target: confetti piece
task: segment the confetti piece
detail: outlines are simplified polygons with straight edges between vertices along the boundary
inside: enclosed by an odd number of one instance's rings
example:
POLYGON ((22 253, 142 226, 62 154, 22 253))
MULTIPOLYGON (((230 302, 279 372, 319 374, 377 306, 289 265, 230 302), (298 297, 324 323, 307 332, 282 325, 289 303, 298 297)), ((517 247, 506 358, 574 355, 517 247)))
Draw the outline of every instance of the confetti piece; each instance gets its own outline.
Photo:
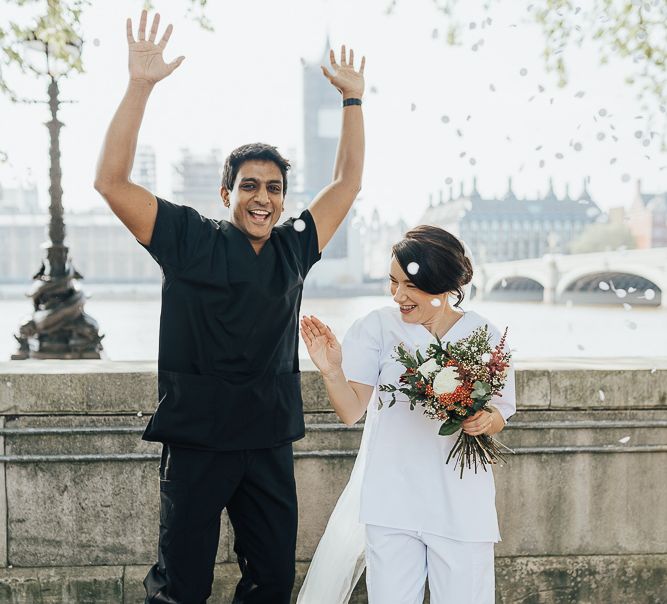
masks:
POLYGON ((650 139, 647 138, 642 141, 642 145, 645 147, 647 147, 649 146, 651 142, 650 139))
POLYGON ((431 300, 431 305, 435 307, 440 307, 442 304, 441 300, 437 298, 435 298, 431 300))
POLYGON ((598 393, 600 401, 605 401, 605 395, 604 391, 600 389, 598 393))
POLYGON ((585 96, 585 91, 581 90, 574 94, 574 96, 577 98, 583 98, 584 94, 585 96))
POLYGON ((453 181, 452 177, 448 177, 445 179, 445 183, 449 185, 453 183, 453 181))
POLYGON ((536 151, 538 151, 542 149, 543 147, 543 145, 540 145, 536 147, 535 150, 536 151))
POLYGON ((610 159, 610 164, 612 165, 616 163, 617 159, 617 157, 616 159, 615 157, 610 159))
POLYGON ((577 348, 582 351, 586 350, 585 349, 585 347, 583 345, 579 344, 577 344, 577 348))
POLYGON ((621 176, 622 183, 623 182, 629 182, 631 177, 630 176, 629 174, 625 173, 621 176))
POLYGON ((573 147, 575 151, 581 151, 583 147, 581 143, 579 142, 575 142, 577 143, 574 143, 573 147))
POLYGON ((306 224, 302 219, 298 219, 294 221, 293 226, 294 230, 298 232, 303 232, 306 228, 306 224))
POLYGON ((476 163, 476 159, 471 157, 469 160, 470 165, 475 166, 477 162, 476 163))
POLYGON ((468 152, 464 151, 460 153, 459 156, 461 158, 465 157, 467 153, 468 152))
POLYGON ((637 328, 637 324, 635 322, 631 321, 626 321, 626 325, 629 329, 634 330, 638 329, 637 328))
POLYGON ((417 104, 413 103, 411 105, 411 110, 413 113, 416 109, 416 105, 417 104))
POLYGON ((629 436, 625 436, 621 438, 620 438, 618 442, 622 444, 625 444, 629 442, 631 437, 629 436))
POLYGON ((142 417, 143 415, 141 411, 137 412, 137 417, 142 417))
POLYGON ((650 371, 651 374, 655 374, 657 370, 657 368, 652 368, 650 371))
POLYGON ((627 296, 627 292, 625 289, 621 288, 617 289, 615 291, 616 296, 621 299, 625 298, 627 296))
POLYGON ((606 134, 603 132, 598 132, 596 136, 596 137, 598 141, 602 141, 606 138, 606 134))
POLYGON ((632 306, 631 305, 627 303, 623 303, 623 306, 624 310, 628 312, 632 310, 632 306))
POLYGON ((528 70, 525 68, 521 68, 519 72, 521 76, 526 76, 528 74, 528 70))
POLYGON ((495 84, 490 84, 490 86, 489 87, 492 92, 495 92, 496 90, 495 86, 493 85, 495 84))
POLYGON ((457 129, 456 132, 459 137, 462 137, 463 136, 463 132, 459 129, 457 129))
POLYGON ((545 161, 544 160, 540 160, 539 165, 540 168, 544 168, 545 164, 545 161))
POLYGON ((605 108, 601 108, 600 110, 599 108, 598 114, 599 116, 603 117, 607 115, 607 111, 605 108))
POLYGON ((654 299, 656 294, 654 290, 650 288, 646 290, 645 289, 644 296, 645 299, 650 301, 654 299))
POLYGON ((561 153, 559 152, 555 154, 555 157, 560 160, 564 158, 564 155, 561 153))
POLYGON ((502 279, 501 283, 501 287, 504 288, 508 287, 507 286, 507 281, 506 279, 502 279))
POLYGON ((446 115, 443 115, 441 118, 442 123, 446 124, 450 122, 450 118, 446 115))
POLYGON ((407 266, 407 270, 409 274, 414 275, 418 274, 419 268, 419 264, 415 262, 410 262, 407 266))
POLYGON ((609 284, 603 281, 600 281, 598 285, 599 289, 603 290, 604 291, 609 291, 610 287, 609 284))

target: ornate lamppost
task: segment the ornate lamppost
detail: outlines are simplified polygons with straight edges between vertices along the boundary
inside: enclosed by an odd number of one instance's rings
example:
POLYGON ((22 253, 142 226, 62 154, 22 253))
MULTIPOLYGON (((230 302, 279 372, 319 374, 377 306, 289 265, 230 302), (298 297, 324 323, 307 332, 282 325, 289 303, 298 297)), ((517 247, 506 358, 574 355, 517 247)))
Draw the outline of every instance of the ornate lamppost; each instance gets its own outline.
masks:
POLYGON ((64 39, 54 38, 49 31, 42 28, 29 33, 23 42, 26 53, 25 62, 32 73, 49 77, 48 97, 51 120, 46 123, 50 136, 49 241, 44 244, 46 255, 39 270, 33 277, 35 281, 28 295, 33 299, 33 315, 21 325, 15 337, 19 344, 19 349, 11 359, 99 359, 102 348, 97 322, 84 311, 85 295, 77 281, 83 277, 73 267, 65 241, 65 228, 62 198, 59 135, 63 123, 58 120, 58 110, 60 105, 58 79, 69 71, 81 55, 82 40, 73 34, 64 39))

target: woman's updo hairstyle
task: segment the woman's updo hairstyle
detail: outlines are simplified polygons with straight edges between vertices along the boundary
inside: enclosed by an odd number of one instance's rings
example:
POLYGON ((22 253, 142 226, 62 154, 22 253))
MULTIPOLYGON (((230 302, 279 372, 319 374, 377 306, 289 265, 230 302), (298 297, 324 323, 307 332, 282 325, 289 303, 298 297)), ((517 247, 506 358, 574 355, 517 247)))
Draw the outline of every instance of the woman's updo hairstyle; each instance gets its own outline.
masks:
MULTIPOLYGON (((420 225, 407 232, 402 240, 392 246, 392 253, 411 282, 419 289, 429 294, 438 295, 449 292, 456 293, 457 301, 453 306, 458 307, 464 299, 463 287, 471 281, 473 274, 472 266, 460 240, 442 228, 428 225, 420 225), (411 263, 418 264, 418 269, 414 275, 408 268, 411 263)), ((409 268, 414 270, 414 265, 409 268)))

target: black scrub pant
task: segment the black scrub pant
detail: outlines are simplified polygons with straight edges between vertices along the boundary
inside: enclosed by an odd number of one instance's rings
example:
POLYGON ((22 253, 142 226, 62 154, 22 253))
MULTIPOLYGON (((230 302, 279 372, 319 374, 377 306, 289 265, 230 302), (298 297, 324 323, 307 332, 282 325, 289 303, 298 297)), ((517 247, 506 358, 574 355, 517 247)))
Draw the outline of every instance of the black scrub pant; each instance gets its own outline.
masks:
POLYGON ((211 594, 215 558, 218 546, 222 510, 226 507, 235 535, 234 548, 242 574, 232 604, 289 604, 294 581, 297 522, 297 506, 292 444, 268 449, 221 452, 196 450, 164 445, 160 470, 160 521, 158 563, 151 568, 144 581, 147 596, 144 604, 203 604, 211 594))

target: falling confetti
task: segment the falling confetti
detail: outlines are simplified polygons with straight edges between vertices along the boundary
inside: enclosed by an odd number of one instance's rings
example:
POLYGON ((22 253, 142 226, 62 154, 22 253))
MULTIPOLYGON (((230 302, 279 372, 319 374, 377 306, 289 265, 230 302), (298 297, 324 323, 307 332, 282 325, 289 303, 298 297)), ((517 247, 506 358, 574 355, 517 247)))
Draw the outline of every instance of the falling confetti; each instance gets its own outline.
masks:
POLYGON ((411 105, 411 110, 413 113, 416 109, 416 105, 417 104, 413 103, 411 105))
POLYGON ((470 165, 475 166, 476 164, 477 163, 475 158, 471 157, 469 160, 470 165))
POLYGON ((559 152, 555 154, 555 157, 560 160, 564 158, 564 155, 561 153, 559 152))
POLYGON ((544 160, 540 160, 539 165, 540 168, 543 168, 545 166, 545 162, 544 160))
POLYGON ((652 374, 656 373, 657 369, 658 368, 652 368, 650 371, 651 375, 652 374))
POLYGON ((609 284, 603 281, 601 281, 598 285, 599 289, 600 289, 604 291, 609 291, 610 288, 609 284))
POLYGON ((617 158, 613 157, 615 158, 611 158, 609 163, 612 165, 616 163, 617 159, 617 158))
POLYGON ((441 300, 437 298, 435 298, 431 300, 431 305, 435 307, 440 307, 442 304, 441 300))
POLYGON ((460 153, 459 156, 461 158, 465 157, 467 153, 468 152, 464 151, 460 153))
POLYGON ((629 182, 631 177, 630 176, 629 174, 625 173, 621 176, 622 183, 623 182, 629 182))
POLYGON ((626 325, 629 329, 634 330, 638 329, 637 328, 637 324, 635 322, 631 321, 627 320, 629 321, 626 321, 626 325))
POLYGON ((615 291, 616 296, 621 299, 625 298, 627 296, 627 292, 625 289, 621 288, 617 289, 615 291))
POLYGON ((620 438, 618 442, 622 444, 626 444, 630 441, 631 437, 629 436, 625 436, 621 438, 620 438))
POLYGON ((634 132, 634 134, 635 138, 640 139, 642 138, 643 134, 644 133, 640 130, 638 130, 634 132))
POLYGON ((502 279, 501 283, 501 287, 504 288, 508 287, 507 286, 507 281, 506 279, 502 279))
POLYGON ((528 74, 528 70, 525 68, 521 68, 519 72, 521 76, 526 76, 528 74))
POLYGON ((628 312, 632 310, 632 306, 631 305, 627 303, 623 303, 623 306, 624 310, 628 312))
POLYGON ((627 289, 628 293, 634 293, 636 290, 636 288, 632 287, 630 287, 627 289))
POLYGON ((306 228, 306 224, 302 219, 298 219, 294 221, 293 226, 294 230, 298 232, 303 232, 306 228))
POLYGON ((607 115, 607 111, 605 108, 601 108, 600 110, 599 108, 598 114, 599 116, 603 117, 607 115))
POLYGON ((445 184, 449 185, 453 183, 453 181, 452 177, 447 177, 445 180, 445 184))
POLYGON ((93 44, 95 47, 99 47, 100 46, 100 42, 99 38, 94 38, 93 40, 93 44))
POLYGON ((495 86, 493 85, 495 84, 490 84, 490 86, 489 87, 492 92, 495 92, 496 90, 495 86))
POLYGON ((650 288, 646 290, 645 289, 644 296, 645 299, 650 301, 654 299, 656 294, 654 290, 650 288))
POLYGON ((650 139, 647 138, 642 141, 642 145, 645 147, 647 147, 649 146, 651 142, 650 139))
POLYGON ((574 96, 577 98, 583 98, 584 94, 585 96, 585 91, 579 90, 574 96))
POLYGON ((442 123, 446 124, 450 122, 450 118, 446 115, 443 115, 441 118, 442 123))
POLYGON ((375 86, 371 86, 369 90, 370 90, 370 93, 374 94, 378 93, 378 88, 375 86))
POLYGON ((600 389, 598 393, 600 401, 605 401, 605 395, 604 391, 600 389))
POLYGON ((535 150, 536 151, 538 151, 542 149, 543 147, 543 145, 540 145, 536 147, 535 150))
POLYGON ((137 413, 137 417, 142 417, 143 415, 144 414, 140 411, 138 412, 137 413))
POLYGON ((596 137, 598 141, 602 141, 606 138, 606 134, 603 132, 598 132, 596 136, 596 137))
POLYGON ((462 137, 463 136, 463 132, 459 129, 457 129, 456 132, 459 137, 462 137))
POLYGON ((583 143, 577 142, 575 143, 574 143, 573 147, 575 151, 581 151, 583 147, 582 144, 583 143))
POLYGON ((583 345, 579 344, 577 344, 577 347, 580 351, 584 351, 585 349, 585 347, 583 345))
POLYGON ((409 274, 414 275, 418 274, 419 268, 419 264, 416 262, 410 262, 407 266, 407 270, 409 274))

